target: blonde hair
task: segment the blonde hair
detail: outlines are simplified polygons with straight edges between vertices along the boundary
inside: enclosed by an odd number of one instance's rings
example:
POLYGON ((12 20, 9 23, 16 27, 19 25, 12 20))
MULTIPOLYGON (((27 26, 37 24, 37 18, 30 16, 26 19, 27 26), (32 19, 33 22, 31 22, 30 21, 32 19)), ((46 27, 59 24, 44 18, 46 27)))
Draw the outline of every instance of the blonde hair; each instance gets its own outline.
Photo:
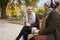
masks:
POLYGON ((29 7, 28 5, 27 10, 29 9, 33 9, 30 5, 29 7))

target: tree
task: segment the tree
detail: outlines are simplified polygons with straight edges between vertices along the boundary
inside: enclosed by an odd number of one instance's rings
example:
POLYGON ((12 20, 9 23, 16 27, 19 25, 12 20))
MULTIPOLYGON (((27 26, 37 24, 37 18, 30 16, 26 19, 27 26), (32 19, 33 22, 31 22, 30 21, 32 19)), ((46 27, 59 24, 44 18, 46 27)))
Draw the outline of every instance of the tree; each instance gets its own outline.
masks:
POLYGON ((38 2, 40 1, 38 0, 25 0, 26 7, 27 6, 31 6, 36 7, 38 2))
POLYGON ((8 1, 9 0, 0 0, 1 12, 1 18, 3 19, 7 18, 6 13, 6 8, 8 1))
POLYGON ((16 7, 18 6, 13 3, 9 3, 7 6, 6 11, 8 17, 9 15, 12 16, 17 16, 17 15, 19 11, 18 7, 16 7))
POLYGON ((25 2, 26 8, 28 6, 32 6, 33 7, 37 6, 37 2, 38 4, 39 0, 21 0, 23 1, 19 0, 17 1, 21 4, 25 2))

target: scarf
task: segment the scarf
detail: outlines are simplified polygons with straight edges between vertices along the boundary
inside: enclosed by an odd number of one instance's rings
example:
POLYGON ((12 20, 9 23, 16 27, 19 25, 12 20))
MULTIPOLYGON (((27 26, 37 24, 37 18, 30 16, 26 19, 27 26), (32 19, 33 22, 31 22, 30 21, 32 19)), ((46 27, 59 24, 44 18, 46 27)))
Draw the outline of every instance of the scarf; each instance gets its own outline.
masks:
POLYGON ((44 16, 49 15, 53 10, 53 8, 50 8, 47 10, 46 11, 44 14, 44 16))
POLYGON ((50 8, 47 10, 46 11, 44 14, 43 20, 41 26, 41 30, 45 28, 46 23, 46 19, 49 17, 46 18, 46 16, 50 14, 54 9, 50 8))
POLYGON ((32 12, 30 21, 28 15, 28 13, 26 13, 25 23, 26 22, 27 23, 31 23, 29 24, 34 23, 35 23, 36 19, 36 16, 34 12, 32 12))

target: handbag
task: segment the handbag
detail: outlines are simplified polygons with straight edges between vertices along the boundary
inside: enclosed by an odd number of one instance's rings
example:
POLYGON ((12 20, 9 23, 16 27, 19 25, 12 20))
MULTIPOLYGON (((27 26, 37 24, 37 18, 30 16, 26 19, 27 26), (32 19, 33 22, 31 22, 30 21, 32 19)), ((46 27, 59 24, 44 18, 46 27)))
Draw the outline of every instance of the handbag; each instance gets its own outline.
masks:
POLYGON ((36 40, 47 40, 47 35, 35 35, 34 38, 36 40))

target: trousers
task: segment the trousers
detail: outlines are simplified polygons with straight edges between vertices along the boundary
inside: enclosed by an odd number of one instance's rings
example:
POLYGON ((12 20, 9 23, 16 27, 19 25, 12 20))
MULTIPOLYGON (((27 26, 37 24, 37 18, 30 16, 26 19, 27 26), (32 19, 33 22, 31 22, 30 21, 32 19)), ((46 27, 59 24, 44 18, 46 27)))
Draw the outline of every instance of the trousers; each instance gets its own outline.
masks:
POLYGON ((24 40, 28 40, 28 34, 32 33, 31 32, 31 31, 30 27, 26 27, 24 26, 19 34, 16 39, 17 40, 19 40, 21 37, 22 35, 24 40))

